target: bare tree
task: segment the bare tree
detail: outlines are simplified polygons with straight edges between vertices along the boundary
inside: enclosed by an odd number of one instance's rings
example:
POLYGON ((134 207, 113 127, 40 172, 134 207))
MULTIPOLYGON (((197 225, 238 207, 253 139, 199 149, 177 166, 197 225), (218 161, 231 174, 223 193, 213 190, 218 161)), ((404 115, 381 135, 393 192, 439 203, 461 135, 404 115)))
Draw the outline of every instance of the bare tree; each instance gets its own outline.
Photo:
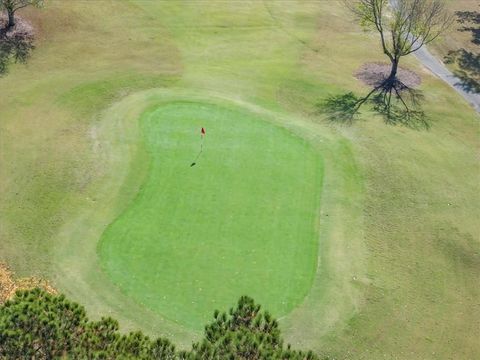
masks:
POLYGON ((15 13, 20 9, 30 6, 41 7, 43 4, 43 0, 0 0, 0 9, 4 9, 7 13, 8 17, 8 22, 6 27, 9 28, 13 27, 15 24, 15 13))
POLYGON ((391 72, 388 79, 391 83, 395 80, 399 63, 401 58, 418 50, 423 46, 433 41, 453 23, 453 16, 446 11, 445 0, 391 0, 389 5, 388 0, 357 0, 347 2, 349 7, 357 16, 363 27, 375 29, 379 33, 383 51, 391 62, 391 72))
POLYGON ((400 121, 407 122, 412 119, 419 119, 425 115, 418 108, 421 95, 417 90, 407 87, 397 76, 398 67, 402 57, 409 55, 437 38, 453 23, 453 16, 448 13, 445 4, 445 0, 387 0, 344 0, 347 7, 353 11, 361 25, 366 29, 378 32, 383 52, 389 59, 391 63, 390 74, 377 83, 371 91, 364 97, 353 101, 351 94, 345 98, 329 99, 325 104, 329 111, 338 115, 338 109, 332 106, 341 104, 340 111, 344 111, 346 106, 351 108, 346 112, 348 119, 352 119, 362 105, 369 101, 373 104, 374 110, 384 115, 387 122, 400 119, 400 121))

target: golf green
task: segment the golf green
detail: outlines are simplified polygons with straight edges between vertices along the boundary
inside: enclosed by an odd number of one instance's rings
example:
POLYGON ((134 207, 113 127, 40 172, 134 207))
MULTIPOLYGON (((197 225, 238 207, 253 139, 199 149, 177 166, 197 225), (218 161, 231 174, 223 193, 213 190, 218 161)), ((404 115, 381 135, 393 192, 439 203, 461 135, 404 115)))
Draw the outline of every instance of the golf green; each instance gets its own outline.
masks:
POLYGON ((214 310, 228 308, 242 295, 250 295, 278 317, 286 314, 302 301, 310 289, 317 267, 318 234, 317 229, 322 179, 322 164, 320 155, 307 141, 247 110, 205 103, 179 101, 160 105, 145 112, 140 118, 143 139, 149 158, 149 173, 134 202, 107 229, 101 239, 98 250, 104 270, 121 290, 142 304, 165 317, 194 329, 200 329, 211 316, 214 310), (202 151, 194 167, 190 166, 201 148, 200 127, 207 129, 202 151))

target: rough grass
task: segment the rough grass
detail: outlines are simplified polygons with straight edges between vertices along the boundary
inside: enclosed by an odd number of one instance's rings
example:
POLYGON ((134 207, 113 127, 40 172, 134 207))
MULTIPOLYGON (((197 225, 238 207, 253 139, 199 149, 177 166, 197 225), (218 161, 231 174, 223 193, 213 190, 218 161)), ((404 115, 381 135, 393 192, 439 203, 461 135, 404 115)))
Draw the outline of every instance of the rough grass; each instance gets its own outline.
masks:
POLYGON ((473 21, 465 21, 462 25, 461 20, 466 20, 456 12, 464 12, 469 13, 474 16, 480 13, 480 5, 478 1, 462 0, 450 1, 446 3, 452 15, 454 13, 454 21, 449 31, 432 44, 429 47, 436 56, 460 79, 459 83, 469 92, 480 93, 480 48, 478 43, 479 39, 480 23, 473 21))
POLYGON ((368 90, 352 76, 364 62, 383 61, 377 39, 353 26, 340 1, 164 2, 76 2, 51 1, 44 11, 23 12, 39 31, 38 47, 27 67, 15 66, 8 77, 0 79, 0 87, 10 90, 0 97, 0 197, 0 255, 17 273, 41 275, 52 281, 55 287, 86 305, 92 317, 108 314, 118 317, 126 328, 140 328, 157 335, 167 335, 186 347, 199 333, 164 318, 120 291, 101 270, 96 249, 103 232, 134 200, 148 173, 148 154, 141 141, 140 115, 151 105, 167 99, 225 98, 225 102, 244 107, 308 140, 323 157, 324 174, 319 219, 318 268, 310 291, 303 302, 280 321, 289 341, 341 359, 419 358, 424 359, 479 358, 480 318, 478 278, 480 189, 478 156, 479 140, 478 116, 450 87, 437 80, 411 58, 402 64, 421 75, 426 109, 433 123, 430 131, 418 131, 385 125, 367 112, 350 128, 327 123, 315 111, 315 104, 327 95, 349 91, 364 92, 368 90), (142 89, 162 88, 166 89, 136 93, 142 89))
MULTIPOLYGON (((478 46, 472 41, 474 38, 472 31, 461 31, 463 27, 472 28, 478 28, 479 24, 466 23, 462 24, 457 21, 458 17, 454 16, 455 20, 448 32, 441 36, 438 41, 434 42, 430 47, 435 54, 441 59, 443 60, 449 51, 463 49, 478 54, 478 46)), ((449 0, 447 3, 449 11, 453 14, 458 11, 480 12, 480 7, 478 2, 469 0, 449 0)), ((451 66, 448 63, 447 66, 451 66)))

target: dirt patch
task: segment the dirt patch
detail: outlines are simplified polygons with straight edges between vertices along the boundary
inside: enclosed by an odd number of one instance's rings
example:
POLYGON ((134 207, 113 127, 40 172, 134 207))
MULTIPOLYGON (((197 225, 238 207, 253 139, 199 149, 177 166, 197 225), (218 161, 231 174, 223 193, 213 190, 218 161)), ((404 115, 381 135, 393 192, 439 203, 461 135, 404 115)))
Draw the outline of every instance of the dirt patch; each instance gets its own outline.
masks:
POLYGON ((30 23, 22 18, 17 16, 15 19, 16 24, 12 27, 7 29, 5 28, 7 24, 8 20, 5 14, 0 14, 0 35, 6 36, 8 38, 18 37, 27 38, 31 38, 34 36, 34 32, 33 28, 30 23))
MULTIPOLYGON (((374 87, 380 85, 389 75, 391 66, 387 63, 366 63, 355 73, 355 77, 366 85, 374 87)), ((414 88, 418 87, 421 83, 421 77, 414 72, 403 68, 398 67, 397 78, 409 88, 414 88)))
POLYGON ((57 292, 46 280, 35 277, 31 277, 15 279, 13 272, 9 268, 6 264, 0 263, 0 304, 2 304, 13 297, 16 291, 21 290, 27 290, 35 288, 40 288, 45 291, 52 294, 57 294, 57 292))

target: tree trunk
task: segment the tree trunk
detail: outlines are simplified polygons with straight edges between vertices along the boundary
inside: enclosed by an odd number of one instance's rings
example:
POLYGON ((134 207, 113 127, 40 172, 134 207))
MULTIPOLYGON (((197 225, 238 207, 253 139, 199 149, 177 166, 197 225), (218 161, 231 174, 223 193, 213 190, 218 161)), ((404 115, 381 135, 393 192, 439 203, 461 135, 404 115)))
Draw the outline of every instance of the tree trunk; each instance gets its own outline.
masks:
POLYGON ((387 80, 389 83, 393 83, 395 81, 398 69, 398 65, 399 61, 398 59, 394 59, 391 63, 391 71, 389 76, 387 79, 387 80))
POLYGON ((11 27, 15 26, 15 22, 14 11, 11 11, 7 9, 8 15, 8 21, 7 28, 11 28, 11 27))

